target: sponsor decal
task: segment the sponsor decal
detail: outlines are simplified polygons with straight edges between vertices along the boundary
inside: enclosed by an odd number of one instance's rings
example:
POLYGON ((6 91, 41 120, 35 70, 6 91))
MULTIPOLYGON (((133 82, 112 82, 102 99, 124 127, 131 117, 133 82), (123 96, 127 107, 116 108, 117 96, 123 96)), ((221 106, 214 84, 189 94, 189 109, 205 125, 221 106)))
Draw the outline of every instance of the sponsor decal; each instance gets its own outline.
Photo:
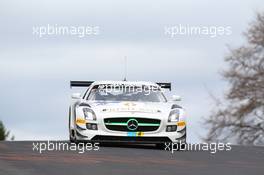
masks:
POLYGON ((144 132, 127 132, 127 136, 132 137, 139 137, 144 136, 144 132))

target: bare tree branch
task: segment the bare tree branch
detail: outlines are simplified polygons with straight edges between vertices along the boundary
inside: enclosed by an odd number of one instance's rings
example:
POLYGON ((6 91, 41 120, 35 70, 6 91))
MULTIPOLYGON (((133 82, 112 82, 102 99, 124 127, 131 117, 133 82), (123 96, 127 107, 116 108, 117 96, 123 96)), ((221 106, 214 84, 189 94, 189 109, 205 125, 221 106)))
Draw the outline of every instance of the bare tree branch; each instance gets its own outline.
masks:
POLYGON ((207 141, 232 141, 241 144, 264 144, 264 13, 258 13, 255 20, 251 23, 249 28, 245 35, 248 42, 247 44, 236 49, 230 49, 230 54, 225 59, 229 66, 227 70, 224 70, 222 76, 230 83, 230 88, 226 94, 223 101, 221 101, 210 94, 216 105, 216 109, 212 111, 211 115, 205 119, 205 123, 208 127, 209 131, 205 139, 207 141))

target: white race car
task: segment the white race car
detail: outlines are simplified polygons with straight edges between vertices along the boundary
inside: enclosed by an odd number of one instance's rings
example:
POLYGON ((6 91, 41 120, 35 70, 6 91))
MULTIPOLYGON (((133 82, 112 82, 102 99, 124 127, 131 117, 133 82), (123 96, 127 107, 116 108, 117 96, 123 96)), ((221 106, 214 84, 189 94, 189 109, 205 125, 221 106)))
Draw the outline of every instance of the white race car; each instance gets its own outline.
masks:
POLYGON ((163 144, 166 142, 186 142, 186 123, 185 119, 186 115, 183 108, 175 103, 181 99, 177 96, 173 96, 172 101, 168 101, 164 94, 164 89, 171 89, 171 83, 159 83, 143 82, 121 81, 71 81, 71 87, 88 87, 86 91, 82 94, 78 93, 72 93, 72 103, 69 109, 69 137, 71 142, 81 142, 85 141, 94 142, 118 142, 141 143, 154 143, 158 145, 163 144))

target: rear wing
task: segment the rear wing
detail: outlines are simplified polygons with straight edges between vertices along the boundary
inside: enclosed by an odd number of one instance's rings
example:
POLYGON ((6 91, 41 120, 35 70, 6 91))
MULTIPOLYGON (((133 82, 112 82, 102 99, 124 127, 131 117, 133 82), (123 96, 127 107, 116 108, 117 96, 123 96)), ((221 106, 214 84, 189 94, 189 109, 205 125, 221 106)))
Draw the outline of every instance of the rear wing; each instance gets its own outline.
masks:
MULTIPOLYGON (((70 81, 70 88, 75 87, 88 87, 95 81, 70 81)), ((162 83, 160 82, 155 84, 159 85, 161 88, 168 89, 171 91, 171 83, 162 83)))
POLYGON ((155 84, 159 85, 161 88, 165 89, 169 89, 171 92, 171 83, 159 83, 161 82, 155 84))
POLYGON ((70 88, 75 87, 88 87, 95 81, 70 81, 70 88))

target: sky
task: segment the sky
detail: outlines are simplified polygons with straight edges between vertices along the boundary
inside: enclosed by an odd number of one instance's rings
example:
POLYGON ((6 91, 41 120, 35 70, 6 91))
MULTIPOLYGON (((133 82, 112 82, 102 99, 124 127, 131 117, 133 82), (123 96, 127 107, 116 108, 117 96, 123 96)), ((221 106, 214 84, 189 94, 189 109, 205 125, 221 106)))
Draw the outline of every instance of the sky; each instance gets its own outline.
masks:
POLYGON ((16 140, 68 139, 68 109, 70 102, 70 93, 78 91, 69 89, 69 80, 122 80, 124 76, 124 57, 127 57, 127 80, 142 80, 160 82, 172 82, 173 90, 170 94, 176 94, 182 97, 181 105, 187 110, 188 136, 188 141, 193 143, 201 142, 201 137, 205 136, 206 129, 203 123, 203 118, 208 116, 214 105, 209 93, 221 98, 228 88, 228 86, 219 73, 227 67, 224 58, 228 53, 228 47, 235 48, 245 43, 245 39, 242 34, 248 28, 248 24, 254 19, 255 13, 264 11, 264 0, 226 0, 220 1, 198 0, 174 1, 170 0, 144 1, 135 0, 131 1, 114 0, 110 1, 71 0, 45 1, 27 0, 23 1, 17 0, 0 0, 0 118, 15 137, 16 140), (91 35, 81 38, 75 36, 53 35, 41 37, 33 34, 33 27, 45 26, 49 25, 64 26, 98 26, 100 33, 96 35, 91 35), (165 34, 164 30, 165 26, 175 26, 180 24, 187 26, 217 26, 230 27, 232 32, 230 35, 222 35, 213 38, 207 35, 178 35, 172 38, 165 34))

